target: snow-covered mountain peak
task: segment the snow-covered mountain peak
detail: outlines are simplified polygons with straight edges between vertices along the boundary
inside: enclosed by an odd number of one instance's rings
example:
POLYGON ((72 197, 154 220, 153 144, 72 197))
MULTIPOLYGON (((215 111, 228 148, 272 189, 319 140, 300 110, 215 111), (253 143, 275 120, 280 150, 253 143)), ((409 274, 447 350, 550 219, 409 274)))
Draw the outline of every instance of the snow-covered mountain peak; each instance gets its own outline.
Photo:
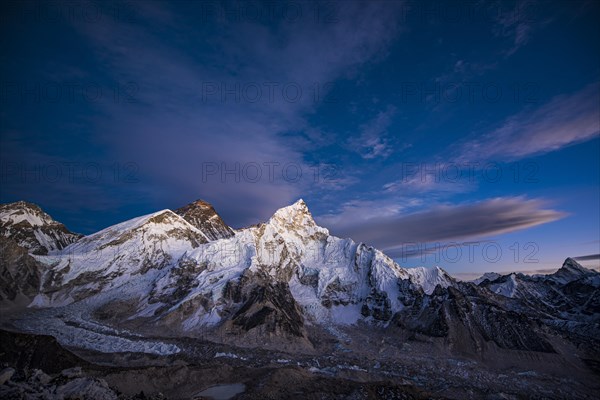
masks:
POLYGON ((477 285, 478 285, 486 280, 492 282, 502 276, 501 274, 494 272, 486 272, 480 277, 471 281, 473 283, 477 285))
MULTIPOLYGON (((4 299, 15 299, 22 294, 31 301, 31 307, 66 307, 58 311, 63 315, 75 314, 96 319, 154 333, 156 329, 193 336, 213 332, 232 338, 239 336, 243 343, 276 343, 280 340, 299 340, 303 343, 322 328, 335 335, 343 334, 354 324, 377 324, 378 329, 391 327, 396 336, 399 329, 440 338, 472 337, 474 347, 492 338, 499 347, 519 349, 539 343, 525 319, 503 311, 516 308, 521 298, 530 301, 546 315, 563 312, 566 302, 572 303, 584 322, 586 317, 596 322, 597 299, 593 295, 600 285, 600 274, 586 270, 570 258, 555 275, 584 276, 564 285, 548 276, 535 278, 512 274, 484 280, 479 287, 456 281, 440 267, 403 268, 381 251, 348 238, 337 238, 316 224, 305 202, 301 200, 276 211, 267 222, 221 237, 217 227, 229 230, 209 203, 199 200, 173 212, 167 209, 131 219, 80 239, 60 251, 32 256, 14 243, 18 237, 11 231, 9 238, 0 237, 0 307, 4 299), (513 298, 507 302, 501 296, 513 298)), ((18 208, 35 209, 23 203, 18 208)), ((33 227, 23 218, 23 225, 33 227)), ((41 229, 51 225, 35 225, 41 229)), ((10 219, 12 228, 17 219, 10 219)))
POLYGON ((519 285, 516 273, 511 273, 510 275, 506 275, 499 278, 494 281, 489 287, 490 290, 495 293, 503 296, 512 298, 516 296, 519 285))
POLYGON ((213 209, 213 206, 209 203, 208 202, 201 199, 197 199, 197 200, 189 204, 188 206, 193 206, 202 209, 213 209))
POLYGON ((80 238, 82 236, 71 232, 62 224, 56 221, 35 204, 23 201, 18 202, 0 205, 0 235, 11 238, 19 245, 28 249, 31 253, 38 254, 46 254, 51 251, 59 250, 80 238))
POLYGON ((454 285, 455 281, 447 272, 438 266, 437 266, 433 268, 419 267, 405 269, 412 281, 412 282, 420 286, 426 294, 432 294, 436 286, 440 285, 443 289, 454 285))
POLYGON ((78 242, 68 247, 65 252, 81 251, 82 249, 89 250, 90 245, 96 247, 117 246, 129 241, 140 235, 149 239, 153 239, 164 240, 170 237, 179 238, 185 235, 193 244, 197 245, 208 241, 206 236, 182 217, 167 208, 153 213, 131 219, 121 223, 111 226, 91 235, 85 237, 78 242))
POLYGON ((23 201, 18 201, 18 202, 7 204, 0 206, 0 223, 3 224, 9 222, 13 224, 26 224, 30 226, 41 226, 56 223, 49 215, 42 211, 40 207, 34 204, 23 201))
POLYGON ((274 213, 267 223, 267 225, 273 226, 276 230, 283 234, 286 232, 295 232, 301 236, 306 234, 311 235, 317 231, 328 235, 329 233, 327 229, 317 226, 305 202, 301 199, 289 206, 281 208, 274 213))
POLYGON ((301 198, 294 203, 288 206, 280 208, 274 213, 273 217, 276 217, 280 219, 286 219, 290 220, 300 218, 304 218, 308 217, 313 224, 312 216, 305 202, 301 198))
MULTIPOLYGON (((53 294, 46 296, 38 296, 34 301, 35 306, 42 306, 46 304, 67 304, 91 295, 101 293, 106 289, 144 283, 153 279, 162 271, 172 268, 185 259, 185 255, 209 242, 207 237, 182 217, 170 210, 165 209, 117 224, 85 237, 70 245, 47 261, 52 264, 56 279, 51 279, 46 282, 46 289, 53 294), (60 282, 62 290, 58 293, 53 289, 60 282)), ((134 289, 131 295, 140 296, 134 289)))
POLYGON ((560 283, 566 283, 577 280, 589 275, 595 274, 596 272, 592 270, 585 268, 572 258, 567 258, 564 262, 561 268, 553 274, 549 275, 550 279, 551 279, 560 283))
POLYGON ((561 268, 563 268, 570 271, 575 273, 586 274, 592 271, 585 268, 580 264, 572 258, 568 257, 564 262, 561 268))

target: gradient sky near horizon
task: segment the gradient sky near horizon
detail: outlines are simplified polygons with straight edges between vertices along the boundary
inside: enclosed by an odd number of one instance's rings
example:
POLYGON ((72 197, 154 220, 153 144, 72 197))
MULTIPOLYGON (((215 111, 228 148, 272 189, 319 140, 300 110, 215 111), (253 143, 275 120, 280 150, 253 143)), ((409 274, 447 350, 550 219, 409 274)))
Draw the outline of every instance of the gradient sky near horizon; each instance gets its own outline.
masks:
MULTIPOLYGON (((523 271, 557 268, 565 258, 600 254, 600 3, 592 1, 458 1, 281 2, 153 1, 83 2, 2 2, 1 13, 0 202, 33 201, 72 230, 88 234, 115 223, 164 208, 177 208, 199 198, 210 201, 230 226, 240 227, 266 220, 278 208, 303 198, 318 222, 334 234, 375 245, 405 266, 439 265, 450 272, 523 271)), ((586 265, 598 265, 598 257, 588 257, 586 265)))

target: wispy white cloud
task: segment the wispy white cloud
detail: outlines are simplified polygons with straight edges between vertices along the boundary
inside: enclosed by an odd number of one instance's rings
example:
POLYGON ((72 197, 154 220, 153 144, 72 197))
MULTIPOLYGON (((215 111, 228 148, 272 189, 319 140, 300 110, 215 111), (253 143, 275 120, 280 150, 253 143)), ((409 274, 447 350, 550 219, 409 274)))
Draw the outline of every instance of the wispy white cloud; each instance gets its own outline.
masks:
POLYGON ((389 193, 417 194, 432 193, 443 193, 447 194, 467 192, 474 189, 475 183, 466 179, 458 180, 450 180, 435 174, 418 174, 388 183, 383 186, 384 192, 389 193))
POLYGON ((600 135, 600 83, 596 82, 572 94, 556 96, 545 104, 534 109, 527 109, 506 119, 499 127, 464 143, 460 146, 458 159, 462 161, 469 161, 485 159, 502 160, 514 160, 558 150, 564 147, 592 139, 600 135))
MULTIPOLYGON (((542 13, 539 12, 540 3, 532 0, 517 0, 513 8, 505 11, 501 6, 497 6, 498 11, 493 28, 493 32, 496 37, 508 38, 511 43, 510 47, 504 51, 505 57, 509 57, 515 53, 529 42, 534 32, 551 21, 550 20, 541 18, 542 13)), ((497 7, 494 4, 490 7, 497 7)))
POLYGON ((394 199, 379 198, 374 200, 366 199, 357 199, 345 202, 341 205, 340 210, 332 213, 314 217, 322 226, 336 230, 336 227, 344 226, 348 224, 355 224, 359 225, 366 222, 379 218, 397 217, 401 212, 411 208, 417 207, 422 204, 422 200, 415 198, 407 198, 402 200, 394 199))
MULTIPOLYGON (((121 81, 134 81, 139 88, 135 104, 103 104, 102 117, 95 125, 102 133, 101 137, 116 153, 126 154, 139 164, 141 173, 156 187, 157 204, 173 204, 201 196, 218 203, 219 209, 231 224, 239 226, 267 218, 272 210, 289 203, 314 185, 311 173, 314 166, 305 161, 306 148, 290 142, 282 133, 311 129, 306 118, 320 103, 326 93, 327 83, 352 74, 364 64, 382 59, 399 31, 399 10, 382 3, 343 2, 343 6, 334 7, 335 17, 332 21, 314 20, 314 13, 304 10, 302 21, 279 21, 271 27, 259 21, 222 18, 215 21, 216 27, 178 14, 167 3, 141 4, 134 21, 115 21, 110 24, 89 24, 74 22, 76 28, 89 43, 103 72, 121 81), (230 169, 249 164, 278 163, 279 169, 275 179, 271 180, 263 166, 262 178, 255 182, 230 175, 223 180, 220 174, 202 182, 203 162, 215 162, 230 169), (236 100, 244 94, 244 85, 256 85, 263 90, 258 101, 236 100), (234 90, 223 102, 220 93, 204 100, 203 84, 217 84, 219 91, 234 90), (303 180, 285 179, 280 168, 290 163, 302 170, 303 180), (303 91, 298 101, 285 98, 284 85, 294 85, 287 94, 294 98, 297 86, 303 91), (276 92, 272 99, 266 84, 275 84, 276 92), (162 30, 167 30, 177 37, 163 37, 162 30), (319 98, 314 95, 315 83, 321 91, 319 98)), ((336 190, 352 182, 351 177, 327 181, 330 189, 336 190)), ((389 151, 386 146, 375 141, 370 143, 373 155, 383 155, 389 151)), ((386 116, 382 115, 379 123, 383 128, 386 116)))
POLYGON ((365 159, 371 159, 380 158, 384 159, 391 155, 395 149, 389 142, 387 138, 388 129, 392 122, 392 118, 396 111, 396 107, 388 106, 385 110, 381 111, 371 120, 360 126, 360 135, 350 139, 348 143, 351 148, 358 153, 365 159))

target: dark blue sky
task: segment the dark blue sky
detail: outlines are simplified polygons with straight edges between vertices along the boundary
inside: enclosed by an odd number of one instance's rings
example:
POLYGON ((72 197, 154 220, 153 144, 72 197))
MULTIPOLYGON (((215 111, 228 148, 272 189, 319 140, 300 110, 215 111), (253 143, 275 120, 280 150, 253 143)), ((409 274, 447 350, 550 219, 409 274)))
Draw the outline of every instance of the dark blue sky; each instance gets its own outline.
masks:
POLYGON ((531 270, 555 267, 566 257, 600 253, 600 99, 600 9, 598 1, 321 2, 9 2, 2 3, 1 126, 1 202, 27 200, 37 203, 74 231, 89 233, 123 220, 164 208, 176 208, 200 197, 211 202, 229 224, 237 228, 266 219, 278 208, 303 197, 317 220, 336 234, 372 244, 397 258, 404 265, 440 265, 451 272, 499 270, 531 270), (405 257, 417 248, 425 251, 422 257, 405 257))

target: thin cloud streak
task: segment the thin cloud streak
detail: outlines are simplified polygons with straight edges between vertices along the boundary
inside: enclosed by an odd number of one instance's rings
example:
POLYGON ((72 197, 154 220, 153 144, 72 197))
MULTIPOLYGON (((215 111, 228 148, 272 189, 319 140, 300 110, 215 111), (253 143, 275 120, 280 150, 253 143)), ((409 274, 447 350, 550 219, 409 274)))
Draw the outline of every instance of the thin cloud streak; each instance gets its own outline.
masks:
POLYGON ((495 160, 514 160, 558 150, 567 146, 587 141, 600 135, 600 82, 596 82, 587 86, 574 94, 557 96, 542 106, 534 110, 526 110, 505 120, 499 128, 463 144, 460 149, 458 159, 462 161, 495 160))
POLYGON ((388 129, 392 122, 392 118, 396 111, 396 107, 388 106, 385 110, 381 111, 372 119, 361 126, 361 132, 359 136, 349 140, 349 144, 351 148, 365 159, 369 159, 380 158, 385 159, 394 152, 394 148, 386 138, 388 129))
POLYGON ((587 261, 590 260, 599 260, 600 258, 600 254, 593 254, 591 255, 590 255, 574 257, 575 260, 587 261))
MULTIPOLYGON (((334 234, 370 244, 384 250, 397 248, 407 243, 424 243, 462 239, 473 239, 507 233, 551 222, 565 217, 566 213, 544 208, 544 202, 537 199, 528 199, 521 197, 509 197, 507 198, 496 198, 469 204, 436 207, 428 211, 409 214, 389 214, 385 217, 361 218, 353 218, 349 213, 332 216, 325 216, 320 219, 334 234)), ((360 214, 359 210, 353 209, 351 213, 360 214)))
MULTIPOLYGON (((551 19, 540 19, 542 3, 531 0, 518 0, 513 9, 499 12, 494 22, 493 33, 496 37, 509 39, 511 42, 511 47, 503 51, 504 57, 507 58, 511 56, 521 48, 528 44, 534 32, 551 22, 551 19)), ((492 8, 497 5, 493 3, 492 8)))

